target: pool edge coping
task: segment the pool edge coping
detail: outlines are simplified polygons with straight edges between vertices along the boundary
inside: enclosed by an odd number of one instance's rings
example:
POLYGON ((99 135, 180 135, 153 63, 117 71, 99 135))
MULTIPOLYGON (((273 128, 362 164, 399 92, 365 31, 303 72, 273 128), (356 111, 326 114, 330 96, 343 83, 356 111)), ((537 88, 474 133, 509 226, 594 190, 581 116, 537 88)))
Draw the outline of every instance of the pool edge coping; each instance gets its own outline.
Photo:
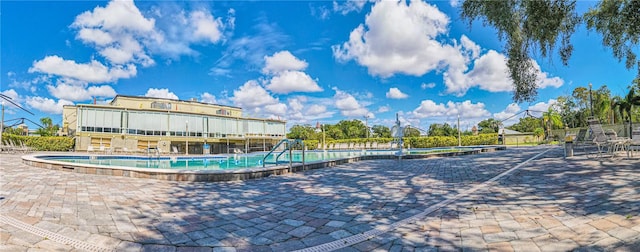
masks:
MULTIPOLYGON (((424 154, 418 154, 396 155, 391 154, 379 155, 365 155, 327 160, 315 161, 302 163, 294 163, 291 167, 287 166, 258 167, 229 170, 182 170, 150 168, 140 168, 120 166, 110 166, 75 163, 41 159, 37 156, 46 156, 41 153, 21 156, 22 162, 33 167, 70 172, 88 174, 118 176, 138 178, 145 178, 170 181, 201 182, 215 182, 244 180, 264 178, 274 175, 280 175, 316 169, 327 168, 343 164, 357 162, 366 160, 417 159, 466 155, 476 154, 501 150, 506 150, 506 146, 494 145, 489 146, 471 146, 479 148, 457 152, 443 152, 424 154)), ((57 156, 60 154, 50 154, 49 156, 57 156)), ((76 156, 86 156, 80 155, 76 154, 76 156)))

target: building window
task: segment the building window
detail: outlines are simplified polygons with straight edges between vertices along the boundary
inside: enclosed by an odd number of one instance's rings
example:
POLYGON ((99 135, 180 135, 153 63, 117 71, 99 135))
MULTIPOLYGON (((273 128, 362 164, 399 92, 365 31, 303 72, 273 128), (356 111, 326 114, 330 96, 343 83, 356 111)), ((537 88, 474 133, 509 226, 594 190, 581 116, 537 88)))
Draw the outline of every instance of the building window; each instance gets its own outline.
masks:
POLYGON ((230 111, 229 111, 225 109, 220 109, 216 111, 216 114, 219 115, 224 115, 228 116, 230 115, 230 111))
POLYGON ((157 109, 170 110, 171 110, 171 103, 161 102, 157 102, 155 101, 151 103, 151 108, 157 109))

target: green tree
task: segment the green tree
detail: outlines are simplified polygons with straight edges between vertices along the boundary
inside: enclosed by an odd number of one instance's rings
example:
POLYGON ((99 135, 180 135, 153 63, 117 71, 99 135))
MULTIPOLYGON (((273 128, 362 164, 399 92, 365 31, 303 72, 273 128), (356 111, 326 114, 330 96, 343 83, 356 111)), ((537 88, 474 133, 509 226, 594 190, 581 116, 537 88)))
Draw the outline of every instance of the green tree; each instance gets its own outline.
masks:
POLYGON ((441 124, 433 123, 435 124, 431 124, 428 131, 428 135, 431 136, 457 136, 457 129, 452 127, 447 123, 441 124))
POLYGON ((20 128, 16 127, 6 127, 8 128, 4 128, 4 132, 8 134, 19 135, 25 135, 24 131, 20 128))
POLYGON ((41 136, 54 136, 58 130, 59 129, 59 125, 53 125, 53 122, 51 118, 48 117, 44 117, 40 119, 41 124, 42 127, 36 130, 36 134, 37 134, 41 136))
POLYGON ((608 86, 604 85, 598 89, 593 91, 593 108, 595 117, 599 119, 602 122, 610 122, 610 112, 612 109, 611 91, 606 87, 608 86))
POLYGON ((490 119, 486 119, 479 122, 478 125, 480 128, 480 132, 483 133, 497 133, 500 126, 500 121, 497 120, 493 118, 488 118, 490 119))
POLYGON ((389 138, 391 137, 391 133, 390 128, 382 125, 374 125, 372 128, 373 133, 373 137, 382 138, 389 138))
POLYGON ((420 135, 420 131, 418 129, 411 127, 405 127, 403 133, 404 137, 419 137, 420 135))
POLYGON ((293 126, 292 126, 288 134, 287 133, 287 138, 292 139, 303 139, 301 140, 313 139, 318 138, 314 136, 316 135, 315 131, 315 128, 310 125, 295 125, 293 126))
POLYGON ((365 138, 367 129, 363 122, 359 120, 354 119, 352 120, 341 120, 338 124, 337 122, 336 127, 342 131, 343 136, 348 139, 361 138, 365 138))
POLYGON ((335 125, 331 125, 327 126, 325 124, 326 136, 330 139, 345 139, 345 136, 341 129, 339 128, 335 125))
POLYGON ((516 131, 523 132, 532 132, 536 129, 534 128, 540 127, 541 122, 538 118, 530 117, 523 117, 519 119, 519 122, 511 126, 507 127, 508 128, 516 131))
POLYGON ((614 98, 614 108, 616 108, 623 117, 623 119, 629 123, 629 135, 631 136, 632 131, 633 127, 632 118, 632 111, 635 105, 640 106, 640 96, 635 94, 635 89, 632 88, 624 98, 618 97, 620 96, 614 98))
POLYGON ((619 60, 625 60, 625 65, 629 70, 636 64, 640 75, 640 61, 636 61, 636 57, 635 51, 640 43, 640 20, 639 16, 640 10, 640 1, 634 0, 602 0, 595 7, 590 9, 584 16, 588 28, 596 31, 602 35, 602 42, 604 46, 611 48, 615 58, 619 60))
POLYGON ((584 14, 584 19, 576 12, 576 0, 507 0, 499 1, 465 0, 462 5, 461 16, 471 24, 476 20, 481 20, 484 26, 493 26, 497 31, 500 39, 505 40, 505 50, 508 58, 507 65, 510 76, 514 84, 514 100, 518 102, 527 101, 533 101, 537 95, 538 78, 536 74, 540 71, 534 65, 531 55, 539 52, 541 56, 551 58, 553 52, 558 52, 563 64, 567 65, 573 50, 570 38, 579 24, 585 20, 588 28, 601 34, 603 45, 612 49, 613 56, 619 60, 625 59, 627 69, 638 65, 638 72, 640 76, 640 61, 636 61, 636 55, 634 51, 640 43, 640 19, 637 15, 640 11, 640 1, 634 0, 603 0, 584 14))
POLYGON ((562 119, 560 115, 553 107, 554 106, 550 106, 546 112, 543 112, 542 118, 543 120, 543 124, 546 129, 546 135, 548 140, 551 136, 551 130, 554 128, 561 128, 562 126, 562 119))
POLYGON ((533 132, 534 136, 536 136, 538 142, 540 142, 540 137, 544 136, 545 132, 544 132, 543 128, 539 127, 537 128, 535 128, 533 132))

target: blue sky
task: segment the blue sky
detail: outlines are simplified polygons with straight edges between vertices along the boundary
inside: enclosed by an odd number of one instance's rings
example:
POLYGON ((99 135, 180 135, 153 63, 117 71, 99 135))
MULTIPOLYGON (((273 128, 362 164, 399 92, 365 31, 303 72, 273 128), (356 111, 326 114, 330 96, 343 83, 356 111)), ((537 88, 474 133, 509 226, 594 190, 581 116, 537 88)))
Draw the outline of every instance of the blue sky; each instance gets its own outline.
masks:
MULTIPOLYGON (((610 50, 602 46, 600 36, 581 27, 572 38, 575 50, 568 67, 561 64, 559 57, 535 59, 541 70, 538 100, 530 103, 513 104, 510 82, 505 72, 503 45, 492 28, 483 27, 478 21, 471 27, 459 19, 459 9, 455 1, 420 2, 310 1, 223 2, 219 1, 174 2, 164 1, 124 1, 102 2, 67 1, 2 1, 0 5, 1 25, 1 92, 36 114, 32 116, 8 105, 5 119, 24 117, 36 121, 45 116, 51 117, 55 123, 61 123, 62 105, 110 101, 116 94, 187 99, 242 107, 246 116, 287 120, 288 127, 297 124, 336 123, 341 120, 368 119, 368 124, 391 126, 397 112, 403 123, 425 129, 432 123, 454 123, 460 114, 461 129, 469 129, 479 121, 491 117, 501 120, 525 109, 543 111, 561 95, 570 95, 574 88, 592 83, 595 90, 606 83, 613 94, 623 94, 636 73, 613 58, 610 50)), ((579 2, 578 10, 585 10, 595 2, 579 2)))

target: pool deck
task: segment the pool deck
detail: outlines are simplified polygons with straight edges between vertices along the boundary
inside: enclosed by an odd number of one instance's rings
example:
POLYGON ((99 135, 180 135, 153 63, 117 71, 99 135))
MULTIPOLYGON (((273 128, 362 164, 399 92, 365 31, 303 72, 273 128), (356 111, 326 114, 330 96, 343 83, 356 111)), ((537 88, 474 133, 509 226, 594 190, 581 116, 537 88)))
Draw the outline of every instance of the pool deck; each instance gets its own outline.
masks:
POLYGON ((640 158, 589 159, 579 153, 575 157, 565 158, 561 147, 543 146, 518 148, 472 155, 405 160, 367 160, 338 166, 252 180, 227 182, 182 182, 76 173, 38 168, 24 164, 18 154, 0 154, 0 251, 333 251, 487 251, 602 251, 640 251, 640 158))

